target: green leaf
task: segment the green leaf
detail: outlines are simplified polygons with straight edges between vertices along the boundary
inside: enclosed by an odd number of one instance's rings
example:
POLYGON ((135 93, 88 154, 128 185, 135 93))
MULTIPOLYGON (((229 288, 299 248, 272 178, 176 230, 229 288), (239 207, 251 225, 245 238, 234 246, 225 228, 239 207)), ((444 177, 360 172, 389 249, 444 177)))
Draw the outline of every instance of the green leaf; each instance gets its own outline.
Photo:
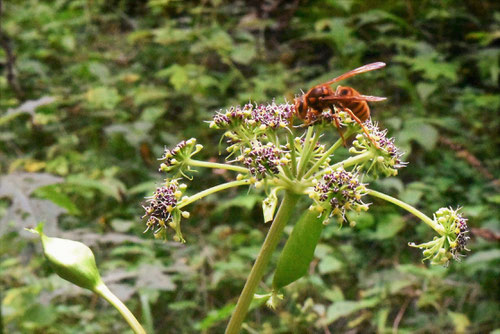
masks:
POLYGON ((262 200, 262 195, 249 194, 245 195, 238 196, 229 200, 224 201, 218 205, 215 211, 217 213, 222 212, 226 210, 231 207, 238 207, 243 208, 247 210, 251 210, 256 204, 262 200))
POLYGON ((465 314, 456 312, 448 311, 448 316, 452 321, 453 325, 455 329, 455 333, 466 333, 467 331, 467 327, 471 325, 471 323, 467 316, 465 314))
POLYGON ((109 82, 110 72, 107 66, 99 62, 92 62, 88 64, 89 73, 90 72, 91 73, 103 83, 106 83, 108 80, 109 82))
POLYGON ((380 302, 380 298, 371 298, 358 301, 339 301, 334 303, 327 309, 326 318, 323 320, 326 325, 328 325, 334 322, 343 317, 348 316, 358 311, 366 308, 370 308, 376 306, 380 302))
POLYGON ((437 142, 438 138, 438 131, 432 126, 419 120, 411 121, 406 123, 401 134, 402 135, 398 138, 402 141, 414 140, 427 150, 432 150, 437 142))
POLYGON ((467 257, 465 262, 468 264, 475 264, 485 262, 495 261, 500 260, 500 249, 490 249, 490 250, 475 252, 471 255, 467 257))
POLYGON ((230 56, 232 60, 236 62, 244 65, 248 65, 255 57, 256 53, 255 44, 245 43, 244 44, 240 44, 235 47, 231 52, 230 56))
POLYGON ((438 87, 437 85, 433 83, 421 82, 416 84, 416 89, 419 96, 423 101, 427 101, 428 99, 434 92, 438 87))
POLYGON ((405 226, 405 222, 401 216, 397 214, 390 214, 392 215, 387 215, 377 221, 377 227, 375 232, 370 234, 370 239, 381 240, 388 239, 393 237, 405 226))
POLYGON ((59 187, 54 185, 47 186, 36 189, 34 195, 40 198, 50 200, 55 204, 67 210, 69 214, 75 215, 79 215, 80 211, 72 201, 66 194, 62 193, 59 187))
POLYGON ((131 195, 142 194, 148 194, 152 192, 152 189, 155 189, 158 184, 158 182, 152 181, 148 181, 146 182, 138 183, 133 187, 129 188, 127 193, 131 195))
POLYGON ((226 319, 231 315, 236 305, 234 304, 229 304, 220 309, 210 311, 206 317, 201 321, 195 324, 195 330, 206 330, 210 328, 217 323, 226 319))
POLYGON ((343 265, 343 263, 333 256, 327 256, 323 258, 322 258, 318 266, 318 270, 320 274, 327 274, 336 272, 340 271, 343 265))
POLYGON ((423 195, 423 191, 419 189, 406 188, 401 194, 400 197, 401 200, 411 205, 416 205, 420 200, 423 195))
POLYGON ((169 96, 169 93, 163 88, 156 87, 148 85, 146 86, 141 86, 136 89, 133 95, 134 103, 135 105, 140 106, 154 102, 158 102, 163 100, 169 96))
POLYGON ((122 201, 122 194, 125 193, 126 188, 124 184, 120 181, 116 179, 110 178, 104 178, 99 180, 91 179, 86 176, 82 174, 78 174, 74 175, 71 175, 67 178, 65 183, 76 186, 81 186, 90 188, 95 189, 105 194, 114 198, 118 201, 122 201))
POLYGON ((91 107, 95 108, 114 109, 121 99, 116 88, 112 88, 103 86, 101 87, 93 88, 88 90, 85 95, 87 100, 91 107))

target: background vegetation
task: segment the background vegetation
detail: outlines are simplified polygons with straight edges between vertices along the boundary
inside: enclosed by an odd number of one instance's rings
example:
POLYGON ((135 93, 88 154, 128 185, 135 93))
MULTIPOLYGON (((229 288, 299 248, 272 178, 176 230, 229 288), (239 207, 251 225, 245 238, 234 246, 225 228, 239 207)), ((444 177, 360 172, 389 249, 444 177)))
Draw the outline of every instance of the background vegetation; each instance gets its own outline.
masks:
MULTIPOLYGON (((46 219, 46 233, 82 241, 92 247, 105 280, 149 328, 159 333, 221 333, 268 227, 262 223, 261 194, 244 190, 207 198, 190 209, 193 216, 184 227, 187 245, 156 241, 143 229, 141 202, 161 180, 156 158, 183 138, 196 137, 205 147, 204 158, 218 160, 218 132, 208 129, 206 122, 217 109, 250 101, 291 100, 295 94, 357 66, 374 61, 385 61, 387 68, 355 77, 347 82, 365 94, 387 96, 389 101, 373 105, 373 117, 395 137, 410 164, 398 177, 376 183, 376 187, 415 205, 429 214, 441 207, 463 205, 472 233, 470 256, 446 268, 422 265, 420 252, 407 246, 408 241, 427 241, 432 231, 391 205, 377 206, 356 219, 357 227, 339 229, 333 224, 325 230, 309 275, 287 288, 285 302, 275 311, 257 307, 247 319, 247 333, 409 332, 413 333, 464 332, 478 333, 499 332, 500 268, 499 232, 500 122, 500 6, 498 1, 455 0, 431 1, 344 0, 338 1, 269 1, 81 0, 70 1, 12 0, 2 2, 0 42, 0 174, 0 243, 1 327, 5 333, 124 333, 129 331, 117 312, 96 297, 57 278, 41 256, 39 243, 21 229, 46 219)), ((193 192, 218 182, 226 175, 201 171, 190 186, 193 192)), ((267 292, 270 276, 260 290, 267 292)))

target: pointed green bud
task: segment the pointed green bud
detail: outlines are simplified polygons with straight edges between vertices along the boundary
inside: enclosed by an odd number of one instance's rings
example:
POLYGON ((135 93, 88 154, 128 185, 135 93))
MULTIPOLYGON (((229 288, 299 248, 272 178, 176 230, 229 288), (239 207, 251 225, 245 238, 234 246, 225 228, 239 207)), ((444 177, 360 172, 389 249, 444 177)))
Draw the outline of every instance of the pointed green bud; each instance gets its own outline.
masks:
POLYGON ((29 229, 30 232, 35 233, 39 235, 42 243, 44 253, 54 271, 62 278, 78 286, 95 292, 99 285, 103 284, 95 262, 95 258, 90 248, 81 242, 65 239, 49 237, 43 233, 43 224, 39 224, 35 229, 29 229))

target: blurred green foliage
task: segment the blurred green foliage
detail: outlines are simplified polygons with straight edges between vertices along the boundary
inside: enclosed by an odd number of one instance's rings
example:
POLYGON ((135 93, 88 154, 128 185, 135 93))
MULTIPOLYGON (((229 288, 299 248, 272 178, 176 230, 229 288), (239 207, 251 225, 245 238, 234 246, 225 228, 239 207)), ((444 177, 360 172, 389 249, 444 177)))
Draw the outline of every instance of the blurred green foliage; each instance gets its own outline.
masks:
MULTIPOLYGON (((398 177, 375 183, 377 188, 401 198, 429 213, 444 205, 463 205, 472 230, 471 255, 447 268, 430 268, 420 263, 420 252, 407 246, 408 241, 425 242, 433 232, 391 205, 379 206, 355 218, 356 228, 328 226, 324 231, 309 276, 286 288, 286 300, 276 312, 256 306, 247 319, 247 333, 375 332, 426 333, 449 332, 486 333, 500 328, 498 315, 500 295, 499 204, 500 148, 500 4, 496 1, 357 1, 225 1, 127 0, 23 1, 2 1, 0 64, 0 178, 0 270, 2 327, 5 333, 127 333, 119 314, 97 298, 56 278, 22 227, 44 218, 47 227, 62 237, 83 241, 93 248, 104 280, 148 326, 160 333, 221 333, 269 226, 263 224, 259 193, 233 192, 207 198, 191 209, 190 224, 184 224, 187 245, 154 241, 150 234, 143 234, 140 204, 160 180, 156 158, 183 138, 195 137, 207 147, 201 152, 205 159, 218 159, 218 134, 205 123, 217 109, 251 101, 291 100, 295 94, 357 66, 374 61, 386 61, 388 68, 353 78, 348 83, 363 93, 388 97, 388 102, 373 105, 373 116, 407 153, 408 166, 398 177)), ((194 192, 225 177, 200 170, 190 187, 194 192)), ((272 275, 268 275, 261 292, 268 292, 272 275)))

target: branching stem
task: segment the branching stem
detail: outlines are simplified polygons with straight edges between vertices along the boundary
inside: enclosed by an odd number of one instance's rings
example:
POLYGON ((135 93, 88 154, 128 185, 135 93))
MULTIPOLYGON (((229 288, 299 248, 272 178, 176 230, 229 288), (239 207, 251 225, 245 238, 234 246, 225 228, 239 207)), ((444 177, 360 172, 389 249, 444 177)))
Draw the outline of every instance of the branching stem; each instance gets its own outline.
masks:
POLYGON ((114 308, 118 310, 123 317, 136 334, 146 334, 146 332, 139 322, 131 312, 120 299, 115 296, 104 284, 100 284, 100 285, 96 287, 94 291, 99 295, 109 302, 114 308))
POLYGON ((254 296, 256 289, 262 278, 265 270, 282 234, 283 230, 293 213, 295 205, 297 204, 299 197, 287 191, 283 199, 277 214, 273 222, 249 275, 231 318, 226 329, 226 334, 238 334, 254 296))
POLYGON ((251 183, 251 181, 247 179, 243 180, 241 180, 224 183, 205 190, 187 198, 187 200, 181 202, 178 206, 179 210, 180 209, 200 199, 209 195, 226 189, 243 185, 247 185, 251 183))
POLYGON ((388 195, 371 189, 367 189, 367 194, 387 201, 396 205, 400 207, 414 215, 419 218, 428 225, 441 235, 444 233, 441 227, 432 219, 417 209, 412 206, 393 197, 388 195))
POLYGON ((221 169, 230 170, 242 173, 249 173, 248 169, 241 166, 237 166, 228 164, 209 162, 192 159, 188 159, 190 160, 188 162, 190 166, 201 167, 217 169, 221 169))

